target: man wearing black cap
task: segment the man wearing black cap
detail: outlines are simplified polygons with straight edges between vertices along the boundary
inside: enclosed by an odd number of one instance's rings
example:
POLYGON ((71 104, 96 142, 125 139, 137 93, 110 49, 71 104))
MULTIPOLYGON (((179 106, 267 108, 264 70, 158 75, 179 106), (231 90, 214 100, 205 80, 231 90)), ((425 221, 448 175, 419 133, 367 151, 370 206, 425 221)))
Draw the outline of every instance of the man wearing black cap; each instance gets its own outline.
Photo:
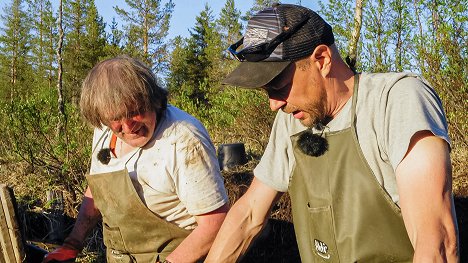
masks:
POLYGON ((271 110, 279 110, 273 125, 269 143, 260 162, 254 171, 255 178, 245 195, 234 205, 223 225, 205 262, 234 262, 245 253, 251 242, 260 232, 267 221, 272 207, 282 193, 288 191, 291 197, 293 218, 301 260, 307 262, 458 262, 458 233, 451 187, 450 141, 447 130, 447 124, 440 100, 432 88, 420 77, 412 73, 358 74, 343 61, 335 44, 331 27, 316 13, 304 7, 280 4, 260 12, 249 21, 244 37, 229 48, 232 54, 243 63, 224 80, 226 84, 267 90, 271 110))

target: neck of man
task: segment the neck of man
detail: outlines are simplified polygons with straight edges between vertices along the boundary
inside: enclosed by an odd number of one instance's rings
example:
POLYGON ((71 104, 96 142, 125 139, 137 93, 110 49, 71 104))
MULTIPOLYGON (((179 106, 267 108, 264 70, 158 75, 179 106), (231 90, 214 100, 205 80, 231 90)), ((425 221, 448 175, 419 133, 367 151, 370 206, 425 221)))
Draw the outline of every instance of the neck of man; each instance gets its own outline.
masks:
POLYGON ((137 148, 137 147, 132 146, 126 143, 122 139, 118 138, 116 147, 117 157, 118 158, 120 158, 124 156, 130 152, 131 152, 137 148))
POLYGON ((352 96, 354 89, 354 73, 341 59, 340 63, 336 63, 333 68, 327 81, 327 96, 329 116, 333 118, 337 115, 352 96))

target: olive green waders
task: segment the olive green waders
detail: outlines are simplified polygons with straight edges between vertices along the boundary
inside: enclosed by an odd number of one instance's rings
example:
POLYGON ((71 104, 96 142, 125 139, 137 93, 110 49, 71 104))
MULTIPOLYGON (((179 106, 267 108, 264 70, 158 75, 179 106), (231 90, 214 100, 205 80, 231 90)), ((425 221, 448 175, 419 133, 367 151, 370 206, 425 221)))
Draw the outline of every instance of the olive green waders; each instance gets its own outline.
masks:
POLYGON ((355 74, 355 82, 351 114, 352 122, 351 127, 340 131, 324 133, 329 145, 329 150, 323 155, 319 157, 306 156, 297 146, 297 140, 300 134, 294 135, 292 139, 296 163, 292 176, 289 191, 292 203, 293 218, 297 240, 302 262, 411 262, 414 252, 406 231, 399 207, 392 200, 379 183, 367 163, 359 146, 355 130, 355 113, 357 97, 359 76, 355 74))
POLYGON ((127 263, 131 262, 146 263, 154 263, 158 260, 162 262, 182 241, 190 232, 160 218, 147 208, 138 195, 133 185, 127 170, 125 169, 120 171, 90 175, 87 176, 88 184, 91 190, 96 207, 100 210, 103 220, 103 229, 104 243, 107 249, 107 263, 127 263))

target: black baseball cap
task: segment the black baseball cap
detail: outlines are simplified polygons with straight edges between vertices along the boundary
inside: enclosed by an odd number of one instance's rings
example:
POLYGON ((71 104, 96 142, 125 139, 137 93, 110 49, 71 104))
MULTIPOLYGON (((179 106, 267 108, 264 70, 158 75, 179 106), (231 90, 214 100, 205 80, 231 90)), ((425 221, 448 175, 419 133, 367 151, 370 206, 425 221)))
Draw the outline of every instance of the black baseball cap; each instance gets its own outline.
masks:
POLYGON ((334 43, 334 37, 331 26, 326 22, 315 12, 305 7, 288 4, 276 4, 272 7, 266 8, 255 15, 249 20, 244 37, 229 47, 228 49, 234 57, 241 61, 241 64, 223 80, 223 84, 253 88, 263 87, 277 76, 289 65, 293 62, 311 55, 317 46, 323 44, 329 46, 334 43), (241 45, 242 49, 238 50, 241 45))

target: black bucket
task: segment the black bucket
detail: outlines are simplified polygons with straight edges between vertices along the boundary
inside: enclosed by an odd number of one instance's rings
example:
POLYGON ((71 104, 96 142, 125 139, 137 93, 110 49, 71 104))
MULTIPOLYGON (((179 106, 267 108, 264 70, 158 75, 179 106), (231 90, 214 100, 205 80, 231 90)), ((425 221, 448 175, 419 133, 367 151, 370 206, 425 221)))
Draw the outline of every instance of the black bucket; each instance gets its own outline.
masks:
POLYGON ((247 163, 247 159, 245 151, 244 143, 233 143, 231 144, 223 144, 219 145, 218 150, 218 160, 221 170, 228 171, 234 168, 239 165, 243 165, 247 163))

